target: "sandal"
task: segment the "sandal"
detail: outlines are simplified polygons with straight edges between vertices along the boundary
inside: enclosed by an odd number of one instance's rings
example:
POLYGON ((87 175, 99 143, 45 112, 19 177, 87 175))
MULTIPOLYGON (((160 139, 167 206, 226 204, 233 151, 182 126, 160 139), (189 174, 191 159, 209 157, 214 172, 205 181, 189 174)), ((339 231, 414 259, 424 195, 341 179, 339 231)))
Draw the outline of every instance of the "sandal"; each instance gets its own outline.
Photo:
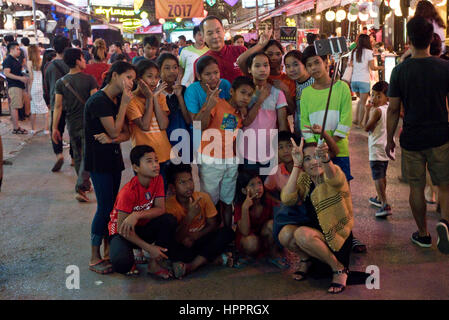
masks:
MULTIPOLYGON (((293 279, 297 281, 302 281, 306 279, 307 277, 307 271, 302 271, 298 270, 293 273, 293 279), (301 276, 301 278, 298 278, 298 276, 301 276)), ((307 269, 311 268, 310 267, 311 262, 312 262, 310 258, 306 259, 301 259, 300 262, 308 265, 307 269)))
POLYGON ((285 257, 278 257, 274 258, 267 258, 267 262, 271 263, 272 264, 280 269, 288 269, 290 266, 287 261, 285 257))
POLYGON ((134 259, 136 264, 147 264, 148 262, 148 260, 144 255, 143 251, 141 251, 136 254, 134 254, 134 259))
POLYGON ((19 127, 18 129, 13 129, 12 134, 28 134, 28 131, 24 129, 19 127))
MULTIPOLYGON (((339 283, 332 282, 330 285, 329 289, 333 288, 340 289, 339 291, 328 291, 328 293, 333 294, 337 294, 342 293, 345 289, 346 287, 347 286, 339 283)), ((349 272, 347 268, 344 268, 344 269, 331 272, 335 275, 339 275, 344 274, 344 273, 349 274, 349 272)))
POLYGON ((235 259, 234 254, 233 256, 232 252, 228 252, 226 253, 222 253, 220 257, 221 257, 221 263, 219 259, 218 261, 219 265, 225 266, 228 267, 234 267, 234 263, 235 259))
POLYGON ((158 277, 162 279, 167 280, 173 277, 173 275, 169 270, 162 268, 155 272, 152 272, 148 271, 148 274, 157 276, 158 277))
POLYGON ((181 262, 176 262, 172 264, 174 265, 173 266, 174 274, 175 278, 180 279, 182 279, 183 276, 185 276, 187 269, 186 271, 186 267, 185 263, 181 262))
POLYGON ((138 275, 140 274, 140 272, 137 268, 136 264, 134 264, 129 272, 126 273, 127 276, 138 275))
POLYGON ((95 264, 89 264, 89 270, 93 271, 100 274, 108 274, 113 272, 112 267, 112 265, 104 260, 101 260, 95 264))

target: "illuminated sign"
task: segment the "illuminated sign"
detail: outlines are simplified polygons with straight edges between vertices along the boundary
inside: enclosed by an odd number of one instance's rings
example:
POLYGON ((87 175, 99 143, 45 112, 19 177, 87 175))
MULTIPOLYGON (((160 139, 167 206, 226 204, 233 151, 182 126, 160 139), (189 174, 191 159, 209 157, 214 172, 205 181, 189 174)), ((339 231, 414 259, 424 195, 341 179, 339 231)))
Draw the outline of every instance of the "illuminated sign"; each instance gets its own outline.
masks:
POLYGON ((204 6, 202 0, 183 0, 180 4, 180 0, 155 0, 156 18, 173 19, 179 18, 183 19, 187 18, 202 17, 204 13, 204 6))
POLYGON ((296 20, 291 18, 287 18, 286 21, 287 26, 290 27, 296 27, 296 20))
POLYGON ((124 28, 137 28, 142 26, 142 21, 139 19, 131 19, 121 18, 120 17, 119 22, 121 22, 124 28))
POLYGON ((111 7, 107 8, 99 7, 94 9, 95 14, 101 15, 105 15, 108 20, 112 17, 124 17, 122 16, 132 17, 136 15, 136 12, 133 10, 118 8, 111 7))

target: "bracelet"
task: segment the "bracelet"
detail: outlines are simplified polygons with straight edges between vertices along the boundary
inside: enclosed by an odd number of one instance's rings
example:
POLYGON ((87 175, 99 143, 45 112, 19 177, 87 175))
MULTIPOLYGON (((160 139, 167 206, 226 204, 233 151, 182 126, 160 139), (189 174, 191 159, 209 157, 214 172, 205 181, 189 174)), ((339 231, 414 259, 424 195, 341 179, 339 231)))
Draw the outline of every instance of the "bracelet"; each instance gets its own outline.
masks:
POLYGON ((294 169, 295 167, 298 168, 303 168, 301 166, 295 165, 294 164, 294 169))
POLYGON ((330 162, 331 160, 330 156, 327 161, 321 161, 322 163, 326 163, 325 164, 330 162))

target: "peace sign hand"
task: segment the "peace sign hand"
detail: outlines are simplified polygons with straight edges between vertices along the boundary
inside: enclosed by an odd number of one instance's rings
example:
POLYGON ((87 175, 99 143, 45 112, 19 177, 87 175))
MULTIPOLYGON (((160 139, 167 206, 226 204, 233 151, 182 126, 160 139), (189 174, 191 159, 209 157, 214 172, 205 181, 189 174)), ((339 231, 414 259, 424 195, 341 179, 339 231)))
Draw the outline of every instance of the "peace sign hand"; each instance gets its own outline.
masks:
POLYGON ((293 145, 292 152, 292 156, 294 163, 295 166, 301 166, 303 162, 303 152, 304 138, 301 138, 301 142, 299 146, 297 146, 297 145, 293 138, 291 138, 291 141, 293 145))
POLYGON ((219 95, 221 91, 217 85, 217 88, 214 90, 210 90, 210 88, 207 84, 208 90, 207 103, 207 107, 209 108, 213 108, 217 104, 219 96, 219 95), (210 95, 209 93, 210 91, 210 95))
POLYGON ((242 209, 248 209, 252 207, 254 203, 253 200, 257 195, 258 194, 254 194, 254 196, 249 188, 247 188, 247 196, 245 200, 242 205, 242 209))

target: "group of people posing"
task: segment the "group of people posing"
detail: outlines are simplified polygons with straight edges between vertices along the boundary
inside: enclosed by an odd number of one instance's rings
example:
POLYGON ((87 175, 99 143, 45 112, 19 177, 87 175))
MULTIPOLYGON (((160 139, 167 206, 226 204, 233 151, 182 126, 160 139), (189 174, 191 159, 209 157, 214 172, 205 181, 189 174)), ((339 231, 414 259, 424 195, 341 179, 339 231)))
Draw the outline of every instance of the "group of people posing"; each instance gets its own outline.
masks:
MULTIPOLYGON (((183 48, 180 58, 168 52, 160 53, 154 38, 146 40, 144 57, 133 64, 120 60, 105 67, 106 45, 100 38, 95 41, 93 53, 96 64, 87 65, 81 49, 69 48, 68 38, 57 37, 54 44, 57 56, 47 68, 45 81, 50 89, 52 112, 52 140, 57 159, 52 171, 59 171, 63 163, 61 137, 66 121, 78 178, 75 188, 78 201, 87 201, 92 182, 97 201, 97 209, 92 224, 90 270, 103 274, 114 272, 132 274, 138 272, 135 264, 148 263, 148 272, 162 278, 182 278, 209 262, 239 268, 254 259, 264 258, 281 269, 289 267, 283 253, 288 250, 300 257, 300 263, 293 275, 294 280, 304 280, 313 264, 324 265, 333 278, 328 293, 340 293, 345 289, 351 252, 366 252, 366 247, 353 236, 354 218, 349 184, 351 177, 348 136, 352 123, 352 103, 350 86, 338 79, 333 85, 325 127, 321 138, 323 119, 331 82, 327 56, 318 56, 313 45, 301 52, 294 50, 284 55, 284 48, 267 30, 261 34, 258 43, 249 49, 224 44, 224 30, 220 20, 208 15, 194 33, 196 42, 208 45, 208 51, 201 53, 195 48, 183 48), (122 171, 125 170, 120 144, 130 139, 132 144, 130 159, 135 176, 120 189, 122 171), (194 190, 193 161, 198 164, 200 191, 194 190), (271 173, 264 171, 274 157, 278 165, 271 173), (182 84, 186 74, 192 83, 182 84), (189 56, 181 64, 183 51, 189 56), (239 136, 255 134, 240 141, 239 136), (194 139, 198 132, 202 139, 194 139)), ((384 80, 374 85, 361 123, 369 134, 369 160, 378 195, 369 202, 380 207, 375 216, 384 218, 392 213, 385 193, 387 165, 395 146, 393 141, 400 101, 404 104, 405 115, 401 143, 414 131, 413 108, 403 96, 407 84, 399 66, 393 72, 390 88, 384 80), (392 97, 394 105, 388 108, 388 96, 392 97)), ((422 151, 406 151, 410 159, 414 152, 421 152, 420 172, 427 162, 434 185, 441 185, 440 198, 443 219, 440 223, 438 248, 445 253, 449 246, 447 231, 448 205, 444 186, 449 180, 432 163, 439 155, 422 151)), ((431 44, 424 41, 432 25, 424 19, 413 18, 407 26, 411 43, 412 61, 418 61, 431 44)), ((405 172, 415 196, 421 191, 422 178, 415 169, 419 165, 414 160, 414 167, 407 166, 405 172)), ((355 69, 365 58, 368 49, 358 45, 351 59, 355 69)), ((419 244, 427 235, 414 212, 419 228, 411 240, 419 244)), ((441 108, 438 121, 439 127, 448 126, 441 108)), ((422 135, 419 141, 430 143, 430 136, 422 135)), ((447 65, 438 72, 449 74, 447 65)), ((442 62, 431 60, 432 68, 442 62)))

